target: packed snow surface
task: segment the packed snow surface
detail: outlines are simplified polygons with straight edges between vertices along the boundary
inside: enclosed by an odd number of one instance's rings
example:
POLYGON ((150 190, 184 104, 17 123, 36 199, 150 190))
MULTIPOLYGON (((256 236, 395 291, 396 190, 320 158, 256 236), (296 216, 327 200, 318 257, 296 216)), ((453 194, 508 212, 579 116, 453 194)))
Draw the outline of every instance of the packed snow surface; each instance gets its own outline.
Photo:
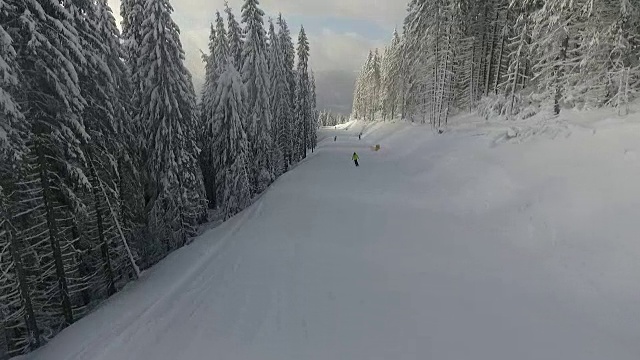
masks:
POLYGON ((395 122, 366 126, 357 122, 322 131, 324 139, 314 155, 277 181, 252 207, 220 226, 209 231, 144 274, 143 278, 109 300, 106 304, 59 335, 45 347, 27 357, 32 360, 220 359, 303 360, 359 359, 500 360, 638 360, 640 354, 640 125, 610 120, 536 133, 525 129, 468 126, 438 136, 427 127, 395 122), (350 157, 357 150, 361 166, 356 169, 350 157), (380 152, 371 148, 380 143, 380 152))

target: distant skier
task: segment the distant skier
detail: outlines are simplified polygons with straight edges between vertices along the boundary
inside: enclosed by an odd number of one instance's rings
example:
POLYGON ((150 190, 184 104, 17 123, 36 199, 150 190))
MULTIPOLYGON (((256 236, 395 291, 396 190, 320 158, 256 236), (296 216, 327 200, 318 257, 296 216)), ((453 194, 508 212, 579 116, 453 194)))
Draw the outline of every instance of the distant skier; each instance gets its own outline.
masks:
POLYGON ((334 137, 334 142, 337 141, 337 136, 334 137))
POLYGON ((352 160, 354 161, 356 167, 360 166, 359 165, 359 161, 358 163, 359 157, 358 155, 355 151, 352 156, 352 160))
POLYGON ((362 133, 360 133, 359 136, 359 140, 361 140, 361 137, 362 133))

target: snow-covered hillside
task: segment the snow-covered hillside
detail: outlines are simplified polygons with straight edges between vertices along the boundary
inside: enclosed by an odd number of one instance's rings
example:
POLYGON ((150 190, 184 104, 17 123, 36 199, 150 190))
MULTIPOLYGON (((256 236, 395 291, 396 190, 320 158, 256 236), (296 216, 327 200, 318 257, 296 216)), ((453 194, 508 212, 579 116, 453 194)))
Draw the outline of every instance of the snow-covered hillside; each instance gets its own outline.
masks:
POLYGON ((474 125, 437 136, 428 127, 398 122, 367 126, 361 141, 358 136, 365 126, 357 122, 324 131, 318 151, 292 171, 282 176, 253 206, 174 253, 93 313, 67 329, 43 348, 28 356, 28 360, 222 359, 300 360, 356 359, 591 360, 640 358, 640 280, 640 242, 638 238, 640 211, 640 123, 604 120, 583 125, 551 126, 544 133, 474 125), (350 157, 357 150, 361 166, 354 167, 350 157), (371 151, 374 144, 381 144, 381 151, 371 151))

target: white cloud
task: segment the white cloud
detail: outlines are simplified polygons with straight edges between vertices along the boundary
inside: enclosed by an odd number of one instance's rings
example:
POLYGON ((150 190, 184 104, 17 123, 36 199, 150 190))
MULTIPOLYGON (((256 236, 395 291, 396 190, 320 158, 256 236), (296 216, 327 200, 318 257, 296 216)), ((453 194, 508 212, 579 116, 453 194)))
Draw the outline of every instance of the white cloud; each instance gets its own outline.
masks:
MULTIPOLYGON (((374 21, 385 26, 392 26, 401 21, 405 13, 407 0, 277 0, 261 0, 261 6, 266 12, 275 14, 281 12, 286 16, 294 16, 298 15, 309 16, 322 16, 374 21)), ((212 19, 215 10, 224 8, 224 0, 173 0, 172 4, 177 12, 183 17, 189 19, 212 19)), ((239 13, 243 0, 229 0, 229 5, 239 13)), ((108 0, 113 9, 119 8, 119 0, 108 0)))
POLYGON ((264 0, 260 3, 267 9, 281 12, 286 15, 327 16, 341 18, 347 18, 372 21, 385 26, 392 26, 399 22, 403 17, 405 13, 407 0, 297 0, 264 0))
POLYGON ((333 70, 350 71, 354 71, 358 70, 366 59, 369 50, 373 48, 384 46, 381 42, 365 38, 360 35, 352 33, 337 33, 329 29, 324 29, 320 34, 310 34, 309 39, 311 47, 311 67, 317 71, 329 71, 333 70))

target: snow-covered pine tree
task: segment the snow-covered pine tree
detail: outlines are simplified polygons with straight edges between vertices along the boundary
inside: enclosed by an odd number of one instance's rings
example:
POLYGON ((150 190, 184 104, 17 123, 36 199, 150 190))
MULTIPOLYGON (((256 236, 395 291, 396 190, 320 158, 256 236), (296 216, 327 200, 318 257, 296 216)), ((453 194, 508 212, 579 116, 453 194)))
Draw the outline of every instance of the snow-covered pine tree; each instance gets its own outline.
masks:
POLYGON ((218 10, 216 13, 215 30, 217 35, 214 45, 217 60, 214 66, 214 71, 218 78, 225 70, 227 60, 230 54, 229 41, 229 35, 225 27, 225 23, 221 14, 218 10))
POLYGON ((430 69, 426 68, 427 56, 430 52, 427 48, 425 36, 430 32, 429 28, 430 20, 428 17, 431 11, 429 2, 422 0, 412 0, 408 6, 408 13, 404 20, 404 32, 406 61, 405 63, 406 73, 404 78, 406 91, 406 95, 403 104, 403 113, 405 117, 413 119, 414 115, 427 111, 424 107, 424 102, 426 95, 421 94, 426 91, 425 79, 429 73, 430 69))
MULTIPOLYGON (((129 126, 126 127, 132 135, 128 142, 129 154, 123 154, 119 166, 122 178, 121 191, 123 212, 123 221, 126 227, 130 229, 140 228, 141 232, 146 226, 140 227, 140 223, 148 224, 148 212, 145 206, 145 193, 144 189, 148 188, 149 176, 144 167, 144 137, 138 136, 145 130, 136 115, 139 111, 141 101, 138 97, 142 93, 140 73, 137 62, 139 50, 141 46, 142 36, 141 27, 144 17, 145 0, 121 0, 120 14, 122 18, 121 26, 122 30, 120 42, 122 45, 129 81, 120 88, 120 95, 128 99, 129 126)), ((144 254, 146 245, 141 242, 146 236, 137 236, 140 243, 137 247, 140 254, 144 254)), ((153 261, 147 256, 143 256, 145 264, 153 261)), ((148 266, 143 263, 143 267, 148 266)))
POLYGON ((369 51, 367 58, 363 66, 359 75, 358 88, 359 96, 357 97, 359 104, 358 106, 359 110, 359 114, 365 121, 369 119, 370 111, 369 105, 370 105, 369 101, 371 97, 370 94, 371 87, 369 74, 372 67, 373 59, 373 51, 369 51))
POLYGON ((88 63, 81 48, 78 32, 73 26, 74 18, 59 2, 50 0, 7 1, 8 8, 20 15, 12 18, 2 25, 12 40, 16 54, 15 63, 21 75, 15 97, 29 126, 28 153, 23 157, 16 174, 19 181, 13 184, 11 191, 16 200, 12 213, 13 233, 8 237, 20 239, 16 246, 23 258, 16 261, 24 266, 26 288, 29 292, 37 331, 29 324, 24 328, 17 324, 10 341, 17 350, 39 341, 40 333, 55 333, 75 320, 73 296, 79 291, 69 279, 77 276, 78 264, 74 247, 78 237, 73 231, 73 216, 80 211, 83 205, 80 199, 83 191, 90 188, 82 166, 85 160, 82 145, 89 141, 81 116, 86 103, 81 94, 78 73, 88 63))
POLYGON ((570 46, 568 53, 568 70, 566 76, 566 91, 563 99, 566 106, 594 107, 606 105, 614 107, 622 114, 626 114, 628 110, 628 104, 637 90, 638 74, 638 65, 636 51, 639 42, 638 19, 639 5, 624 1, 622 2, 599 2, 588 5, 571 24, 577 36, 575 48, 570 46))
POLYGON ((278 34, 277 35, 272 19, 269 22, 269 38, 268 63, 270 74, 270 82, 271 86, 270 93, 270 98, 272 125, 272 136, 274 148, 272 152, 273 153, 274 175, 279 176, 286 171, 287 165, 284 155, 286 151, 286 143, 287 121, 290 117, 290 107, 288 95, 288 86, 284 64, 284 58, 278 34))
POLYGON ((4 27, 9 26, 8 23, 18 17, 17 8, 7 3, 3 0, 0 0, 0 116, 0 150, 0 159, 4 165, 8 162, 16 160, 25 152, 24 135, 26 129, 24 116, 19 108, 18 103, 14 97, 15 92, 19 84, 18 75, 18 69, 15 58, 16 54, 11 36, 7 33, 4 27))
POLYGON ((366 96, 365 91, 365 87, 366 80, 364 75, 366 72, 366 67, 367 63, 365 63, 359 72, 354 85, 353 115, 355 119, 365 118, 366 113, 365 100, 366 96))
POLYGON ((502 82, 506 73, 508 59, 507 48, 509 42, 512 24, 512 19, 513 13, 510 8, 508 3, 500 3, 500 10, 497 22, 497 25, 499 33, 497 44, 495 65, 493 83, 489 85, 493 88, 492 91, 494 95, 499 95, 499 86, 502 82))
POLYGON ((284 87, 287 99, 287 109, 282 120, 283 126, 283 138, 281 142, 287 167, 294 162, 294 134, 293 134, 295 123, 294 113, 295 107, 295 98, 296 78, 294 69, 295 63, 295 52, 293 43, 288 25, 285 19, 280 14, 277 21, 279 29, 278 36, 283 62, 284 79, 286 86, 284 87))
POLYGON ((441 126, 447 122, 447 118, 454 99, 453 90, 456 77, 457 49, 459 44, 462 9, 465 2, 458 0, 437 0, 433 1, 415 0, 410 3, 409 10, 404 26, 404 49, 407 56, 403 67, 409 68, 407 75, 403 80, 407 92, 403 102, 407 115, 421 113, 421 122, 428 122, 434 126, 441 126))
POLYGON ((320 126, 330 126, 328 125, 330 122, 330 114, 325 110, 321 110, 318 115, 318 119, 320 126))
POLYGON ((269 91, 271 87, 267 61, 266 36, 263 26, 263 12, 259 7, 259 0, 245 0, 242 10, 242 21, 245 27, 246 40, 244 44, 243 53, 244 64, 242 70, 242 77, 247 90, 247 111, 246 116, 247 122, 245 126, 250 146, 251 176, 251 181, 254 192, 259 193, 265 190, 274 180, 274 167, 271 154, 273 147, 273 141, 271 135, 271 110, 269 91))
POLYGON ((0 274, 0 325, 0 358, 8 358, 39 346, 41 340, 35 317, 30 293, 19 247, 24 242, 17 239, 15 228, 10 210, 15 207, 15 196, 16 170, 19 162, 26 150, 25 145, 27 131, 24 117, 14 96, 19 86, 18 67, 16 60, 16 52, 13 46, 13 40, 4 28, 18 17, 17 7, 0 0, 0 266, 3 270, 0 274))
POLYGON ((272 139, 276 142, 276 119, 274 115, 275 103, 274 98, 275 76, 277 65, 277 51, 279 46, 274 24, 273 19, 269 18, 268 23, 268 30, 266 36, 266 59, 268 71, 269 71, 270 85, 269 93, 271 109, 272 127, 271 126, 272 134, 272 139))
POLYGON ((82 306, 86 306, 103 297, 111 295, 130 278, 138 275, 138 268, 123 229, 123 218, 140 218, 141 207, 136 201, 141 202, 142 187, 135 174, 138 165, 131 160, 137 158, 130 112, 130 84, 126 67, 122 60, 123 56, 119 33, 111 10, 106 0, 78 2, 75 11, 82 20, 82 25, 76 20, 88 61, 88 67, 80 76, 82 91, 88 103, 83 116, 91 140, 85 147, 87 173, 92 187, 91 193, 86 195, 87 213, 75 220, 81 239, 79 250, 86 249, 81 256, 83 260, 79 271, 84 277, 94 275, 90 286, 85 286, 82 291, 82 306), (135 213, 124 214, 132 209, 135 213))
POLYGON ((310 81, 308 63, 310 46, 304 28, 302 26, 298 37, 297 56, 298 57, 296 74, 297 78, 296 85, 295 116, 294 137, 296 144, 296 150, 294 158, 297 162, 306 158, 309 146, 311 113, 310 112, 311 108, 309 100, 310 98, 310 81))
POLYGON ((249 146, 242 119, 245 113, 245 106, 247 94, 246 89, 242 81, 241 76, 233 66, 233 60, 230 56, 226 63, 226 70, 221 74, 218 84, 216 93, 214 97, 215 121, 218 125, 218 131, 214 141, 214 147, 220 159, 217 183, 221 186, 221 203, 223 218, 228 219, 244 209, 250 204, 252 194, 248 169, 250 165, 249 158, 249 146))
POLYGON ((70 289, 77 289, 77 298, 74 304, 74 313, 81 316, 90 304, 114 294, 116 290, 116 283, 123 277, 127 267, 127 258, 123 244, 116 229, 115 223, 121 215, 110 211, 109 203, 117 205, 119 198, 116 154, 120 147, 115 107, 119 105, 120 98, 117 93, 117 84, 109 65, 113 66, 120 55, 119 48, 113 49, 108 48, 110 38, 114 35, 110 32, 103 33, 99 23, 97 8, 94 2, 83 0, 65 3, 66 8, 72 16, 84 56, 87 60, 86 65, 78 71, 82 95, 88 101, 81 116, 91 140, 82 145, 86 160, 85 169, 92 190, 81 193, 78 200, 83 206, 74 206, 73 219, 70 224, 74 238, 75 257, 79 260, 78 269, 73 269, 77 275, 71 278, 70 289), (106 63, 106 58, 111 58, 111 64, 106 63))
MULTIPOLYGON (((213 22, 210 26, 209 40, 208 45, 208 52, 200 54, 205 66, 205 72, 204 83, 202 88, 200 110, 200 120, 203 128, 207 120, 207 116, 211 115, 211 110, 213 94, 215 91, 215 81, 217 76, 215 72, 216 62, 216 54, 215 47, 217 34, 213 22)), ((205 136, 204 135, 199 139, 199 143, 204 140, 205 136)))
POLYGON ((370 120, 373 121, 379 108, 380 100, 380 84, 381 76, 380 65, 381 61, 378 48, 371 54, 371 60, 368 65, 366 77, 367 88, 366 89, 367 97, 366 104, 370 120))
MULTIPOLYGON (((622 1, 618 2, 599 2, 596 6, 596 15, 599 19, 598 26, 612 41, 607 41, 611 62, 608 67, 607 71, 611 80, 611 88, 607 104, 618 109, 619 115, 626 115, 629 110, 629 104, 636 96, 640 82, 640 63, 637 56, 637 50, 640 45, 640 4, 632 1, 622 1)), ((590 38, 597 38, 596 35, 590 38)))
POLYGON ((232 10, 229 6, 225 0, 225 12, 227 16, 228 30, 228 45, 229 53, 233 60, 234 67, 237 69, 242 69, 243 65, 243 61, 244 35, 243 31, 235 17, 232 10))
POLYGON ((535 9, 537 4, 523 0, 526 12, 535 10, 532 14, 532 35, 528 41, 532 52, 533 62, 532 72, 538 89, 537 99, 545 106, 552 107, 554 113, 559 114, 566 94, 567 86, 567 75, 571 68, 568 51, 575 46, 576 38, 575 25, 580 11, 581 1, 569 2, 558 0, 547 0, 541 8, 535 9))
POLYGON ((523 10, 518 14, 518 19, 514 27, 517 34, 510 42, 508 46, 510 50, 509 57, 509 65, 506 72, 506 80, 501 86, 504 90, 506 97, 505 115, 512 116, 517 114, 521 100, 519 92, 525 85, 526 70, 529 65, 528 63, 531 56, 530 41, 529 39, 531 34, 530 16, 529 12, 523 10))
POLYGON ((150 178, 147 194, 147 207, 149 211, 149 229, 164 243, 164 254, 185 244, 188 237, 195 235, 198 223, 202 221, 205 208, 205 197, 202 176, 197 159, 199 151, 196 145, 197 115, 194 92, 190 75, 184 65, 184 53, 179 37, 179 29, 171 18, 172 8, 167 0, 146 0, 144 10, 147 16, 140 27, 143 40, 136 61, 142 81, 137 98, 141 99, 137 115, 138 121, 142 123, 145 130, 146 167, 150 178))
MULTIPOLYGON (((33 306, 31 292, 22 260, 22 245, 24 241, 17 238, 17 234, 12 223, 13 217, 10 212, 10 200, 4 193, 4 189, 0 187, 0 265, 3 271, 0 277, 0 305, 3 310, 0 314, 0 355, 7 358, 13 355, 17 355, 36 348, 40 346, 42 341, 33 306)), ((4 181, 8 178, 2 177, 0 181, 4 181)))
POLYGON ((390 45, 386 47, 381 66, 381 107, 383 119, 390 117, 392 120, 396 114, 399 102, 399 95, 401 82, 402 58, 402 47, 400 36, 395 28, 390 45))
POLYGON ((360 115, 366 120, 373 121, 376 113, 379 107, 380 101, 379 91, 380 87, 380 60, 377 48, 375 51, 370 51, 366 61, 359 76, 358 87, 359 85, 358 93, 359 91, 358 98, 360 115))
MULTIPOLYGON (((460 47, 460 40, 463 36, 462 32, 464 21, 463 5, 467 2, 463 0, 450 0, 445 3, 444 12, 444 20, 445 28, 443 38, 444 45, 441 54, 442 58, 440 72, 440 82, 438 112, 438 118, 437 127, 439 128, 448 124, 449 115, 455 104, 455 99, 454 88, 456 80, 458 57, 464 48, 460 47)), ((482 71, 480 76, 481 80, 485 75, 484 70, 485 66, 484 64, 485 58, 483 58, 481 67, 482 71)), ((483 46, 483 53, 486 52, 487 46, 483 46)), ((484 35, 483 39, 488 38, 484 35)), ((483 80, 478 83, 484 83, 483 80)))
MULTIPOLYGON (((495 92, 495 82, 499 83, 502 72, 502 59, 503 55, 501 46, 502 42, 502 33, 509 4, 508 0, 494 0, 487 5, 487 16, 486 21, 488 26, 486 39, 488 43, 485 72, 483 96, 488 96, 495 92)), ((465 19, 472 15, 468 12, 466 12, 465 19)))
POLYGON ((453 25, 463 34, 462 58, 466 60, 464 68, 467 72, 466 77, 467 82, 464 85, 462 90, 466 93, 463 98, 466 105, 473 108, 484 93, 486 81, 487 60, 491 60, 491 56, 487 53, 490 48, 489 44, 493 35, 490 29, 495 6, 493 0, 481 2, 473 2, 465 4, 464 8, 458 13, 457 20, 461 23, 453 25))
MULTIPOLYGON (((631 1, 613 2, 546 0, 491 0, 483 1, 453 0, 411 0, 405 20, 401 38, 400 75, 392 78, 400 79, 400 113, 410 116, 421 114, 423 121, 438 125, 446 122, 450 111, 459 110, 474 111, 482 97, 495 97, 482 102, 483 109, 491 113, 516 114, 523 105, 527 107, 526 117, 545 107, 557 114, 563 106, 614 106, 624 113, 628 103, 640 85, 640 65, 633 51, 640 45, 638 25, 639 6, 631 1)), ((365 63, 354 90, 353 113, 355 117, 371 117, 371 91, 376 89, 371 77, 375 57, 374 53, 365 63)), ((389 58, 385 60, 383 68, 383 114, 388 114, 389 58)), ((385 52, 386 58, 391 51, 391 44, 385 52)))
POLYGON ((219 156, 216 152, 213 146, 213 140, 217 133, 217 125, 214 120, 215 107, 214 109, 215 97, 217 90, 218 80, 226 65, 226 61, 229 55, 227 33, 224 24, 224 20, 219 12, 216 12, 216 16, 215 29, 212 25, 209 48, 209 53, 206 57, 206 79, 203 91, 202 105, 203 137, 203 147, 201 155, 201 165, 205 181, 206 192, 210 207, 215 209, 219 204, 219 195, 220 190, 216 180, 216 173, 219 166, 219 156))
POLYGON ((316 107, 317 101, 315 77, 313 71, 310 71, 309 96, 309 112, 311 117, 309 123, 310 123, 309 130, 309 138, 308 142, 310 145, 312 153, 317 146, 317 132, 319 124, 318 119, 318 113, 316 107))
MULTIPOLYGON (((134 122, 132 117, 133 105, 132 101, 133 87, 131 79, 131 73, 123 59, 128 58, 122 43, 122 38, 107 0, 97 0, 96 7, 97 30, 103 40, 105 53, 104 60, 111 73, 115 89, 115 98, 113 102, 114 120, 116 137, 112 138, 117 146, 113 155, 116 157, 115 174, 118 181, 104 187, 112 193, 117 193, 120 197, 114 203, 101 204, 108 207, 106 216, 113 218, 112 212, 119 216, 119 224, 110 223, 109 226, 119 226, 124 230, 125 240, 118 234, 117 242, 128 241, 133 246, 140 247, 139 238, 132 234, 143 227, 145 222, 143 187, 141 180, 140 142, 137 138, 141 128, 134 122)), ((131 267, 135 268, 138 264, 132 263, 131 267)))
POLYGON ((205 190, 209 208, 214 208, 217 206, 216 201, 215 170, 215 155, 211 150, 211 142, 215 130, 213 127, 213 105, 217 79, 216 68, 217 64, 216 59, 216 29, 212 23, 210 27, 209 44, 209 53, 201 55, 205 65, 205 79, 202 91, 200 110, 200 121, 203 132, 199 142, 202 149, 199 159, 203 175, 205 190))
POLYGON ((380 79, 380 104, 381 116, 384 122, 389 115, 389 109, 388 102, 391 96, 389 94, 389 62, 391 59, 391 44, 384 47, 380 69, 381 78, 380 79))
MULTIPOLYGON (((122 42, 126 61, 130 72, 131 82, 134 90, 131 94, 135 96, 139 94, 141 81, 137 61, 142 42, 142 30, 141 28, 145 15, 144 9, 145 5, 145 0, 121 0, 121 4, 120 11, 122 19, 121 28, 122 26, 122 42)), ((137 107, 140 99, 132 99, 133 104, 137 107)))

